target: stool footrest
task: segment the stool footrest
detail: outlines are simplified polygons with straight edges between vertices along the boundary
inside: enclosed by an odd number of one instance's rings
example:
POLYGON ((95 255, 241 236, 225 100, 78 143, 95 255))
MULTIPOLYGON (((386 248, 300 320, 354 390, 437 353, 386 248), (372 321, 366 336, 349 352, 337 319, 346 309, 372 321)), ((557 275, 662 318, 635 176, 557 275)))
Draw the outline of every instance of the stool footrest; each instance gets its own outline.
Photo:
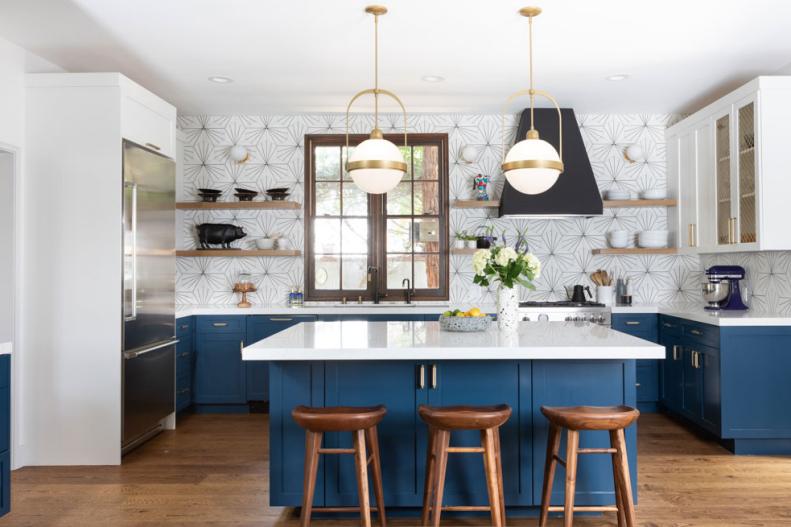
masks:
POLYGON ((320 448, 318 451, 319 454, 354 454, 355 452, 354 448, 320 448))
POLYGON ((581 448, 577 450, 578 454, 614 454, 618 452, 616 448, 581 448))
POLYGON ((553 455, 553 457, 556 462, 564 467, 566 467, 566 461, 558 456, 557 455, 553 455))
MULTIPOLYGON (((359 512, 361 508, 357 507, 312 507, 312 512, 334 513, 355 512, 359 512)), ((369 510, 378 512, 378 508, 372 506, 369 510)))
MULTIPOLYGON (((618 512, 617 506, 574 506, 573 509, 574 512, 618 512)), ((548 508, 549 512, 564 512, 564 506, 550 506, 548 508)))
POLYGON ((450 453, 483 453, 484 449, 481 447, 449 447, 445 450, 450 453))

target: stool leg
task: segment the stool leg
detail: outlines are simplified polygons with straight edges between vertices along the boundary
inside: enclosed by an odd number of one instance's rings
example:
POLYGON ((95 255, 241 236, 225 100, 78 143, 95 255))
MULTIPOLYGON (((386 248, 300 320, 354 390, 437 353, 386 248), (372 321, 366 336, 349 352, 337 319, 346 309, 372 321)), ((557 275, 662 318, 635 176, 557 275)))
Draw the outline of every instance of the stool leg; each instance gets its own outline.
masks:
POLYGON ((541 508, 539 523, 539 527, 545 527, 548 519, 548 509, 551 503, 551 497, 557 463, 555 456, 559 455, 560 441, 560 429, 550 422, 548 434, 543 486, 541 508))
MULTIPOLYGON (((618 527, 626 527, 626 523, 622 492, 618 480, 618 467, 617 452, 612 455, 613 476, 613 480, 616 503, 618 510, 617 515, 618 523, 618 527)), ((609 432, 611 448, 617 449, 617 436, 616 431, 613 430, 609 432)))
POLYGON ((433 493, 433 486, 436 468, 435 446, 435 440, 436 430, 429 426, 428 431, 428 438, 425 481, 424 487, 423 510, 422 508, 421 526, 428 526, 431 507, 431 501, 433 493))
POLYGON ((367 458, 365 444, 365 434, 364 430, 358 430, 353 432, 353 440, 356 471, 361 522, 362 527, 371 527, 371 521, 369 495, 367 467, 367 458))
POLYGON ((565 494, 564 519, 564 527, 573 527, 573 520, 576 480, 577 458, 577 454, 579 438, 579 432, 576 430, 567 430, 567 437, 566 475, 565 494))
POLYGON ((624 430, 620 429, 614 432, 618 451, 615 455, 617 470, 617 482, 621 492, 623 508, 627 527, 634 527, 636 523, 630 476, 629 472, 628 461, 624 430))
POLYGON ((378 514, 377 515, 380 527, 386 527, 386 520, 381 468, 380 453, 379 449, 377 428, 375 426, 366 430, 366 436, 371 454, 372 458, 371 469, 378 514))
POLYGON ((482 446, 484 450, 484 465, 486 476, 492 525, 495 527, 502 527, 502 522, 500 506, 500 498, 499 483, 497 477, 497 465, 493 429, 480 430, 482 446))
POLYGON ((500 505, 501 522, 504 527, 506 524, 506 513, 504 497, 504 486, 502 472, 502 454, 500 442, 500 430, 498 427, 494 432, 497 467, 497 476, 499 483, 500 505))
POLYGON ((435 433, 434 445, 435 459, 436 466, 434 471, 433 492, 434 493, 433 500, 432 523, 433 527, 439 527, 440 523, 443 496, 448 454, 447 450, 449 446, 450 438, 450 432, 446 430, 437 430, 435 433))
POLYGON ((310 525, 312 506, 315 491, 319 454, 319 450, 322 440, 322 433, 306 431, 306 442, 303 487, 303 497, 300 526, 307 527, 310 525))

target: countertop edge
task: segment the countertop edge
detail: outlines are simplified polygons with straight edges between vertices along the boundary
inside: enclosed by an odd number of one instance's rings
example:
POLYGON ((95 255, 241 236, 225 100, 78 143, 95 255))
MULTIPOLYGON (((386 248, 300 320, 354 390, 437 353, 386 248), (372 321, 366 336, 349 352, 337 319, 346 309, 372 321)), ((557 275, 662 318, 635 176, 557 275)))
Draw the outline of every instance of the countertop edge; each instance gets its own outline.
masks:
POLYGON ((13 346, 13 342, 0 342, 0 355, 10 355, 12 354, 13 346))

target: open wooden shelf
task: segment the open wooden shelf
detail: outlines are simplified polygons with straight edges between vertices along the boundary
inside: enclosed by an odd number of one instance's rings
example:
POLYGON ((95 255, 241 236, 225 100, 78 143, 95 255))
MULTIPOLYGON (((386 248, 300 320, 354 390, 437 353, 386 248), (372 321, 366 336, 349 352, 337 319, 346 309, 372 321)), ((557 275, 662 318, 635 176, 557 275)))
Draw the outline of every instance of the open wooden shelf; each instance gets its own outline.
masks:
POLYGON ((474 248, 451 248, 450 251, 451 254, 460 255, 471 255, 480 249, 474 248))
POLYGON ((450 203, 452 208, 499 208, 500 204, 500 200, 490 200, 486 201, 474 200, 454 200, 450 203))
POLYGON ((270 201, 251 201, 245 202, 241 201, 229 202, 231 201, 217 202, 176 202, 176 209, 187 210, 243 210, 266 209, 272 210, 277 209, 300 209, 303 204, 292 201, 279 201, 274 200, 270 201))
POLYGON ((601 249, 593 249, 592 253, 595 255, 640 255, 644 254, 665 255, 677 254, 677 248, 603 248, 601 249))
POLYGON ((217 249, 212 249, 204 250, 196 249, 194 250, 176 250, 176 256, 185 257, 259 257, 263 256, 280 257, 290 257, 301 256, 302 252, 299 250, 281 250, 275 249, 263 250, 217 249))
POLYGON ((604 200, 603 203, 604 208, 644 207, 673 207, 677 205, 677 199, 657 199, 655 200, 639 199, 637 200, 604 200))

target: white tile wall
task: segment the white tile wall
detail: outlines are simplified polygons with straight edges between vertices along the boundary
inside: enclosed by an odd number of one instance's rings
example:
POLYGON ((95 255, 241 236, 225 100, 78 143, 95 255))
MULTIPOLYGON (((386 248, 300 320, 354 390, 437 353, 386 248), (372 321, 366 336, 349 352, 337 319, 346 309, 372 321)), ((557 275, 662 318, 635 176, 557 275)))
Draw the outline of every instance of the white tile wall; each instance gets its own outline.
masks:
MULTIPOLYGON (((534 292, 523 291, 521 296, 533 299, 562 299, 565 284, 590 283, 587 275, 601 267, 618 275, 631 278, 636 302, 668 302, 698 299, 702 265, 696 256, 593 256, 590 249, 606 246, 605 233, 615 228, 633 231, 666 228, 666 209, 606 209, 603 217, 554 220, 511 220, 491 218, 481 209, 451 209, 450 232, 475 231, 487 224, 495 225, 496 234, 511 244, 516 241, 516 232, 527 227, 530 247, 544 262, 544 272, 534 292)), ((344 117, 340 114, 284 116, 181 116, 178 122, 186 137, 183 195, 194 196, 197 187, 221 188, 225 191, 224 199, 233 199, 233 186, 264 190, 278 185, 293 188, 293 199, 302 201, 304 170, 303 138, 306 133, 344 133, 344 117), (229 146, 239 143, 247 147, 252 159, 242 166, 228 160, 229 146)), ((670 115, 579 115, 579 124, 600 190, 617 188, 635 192, 652 187, 665 187, 664 128, 676 118, 670 115), (623 158, 623 149, 631 143, 640 143, 646 153, 646 161, 632 164, 623 158)), ((234 303, 238 301, 230 291, 240 271, 252 273, 259 290, 250 300, 259 303, 284 303, 290 287, 303 284, 303 263, 301 258, 235 258, 203 257, 178 259, 177 301, 181 303, 234 303)), ((472 198, 472 177, 477 173, 489 174, 493 181, 492 199, 498 198, 502 183, 499 167, 502 154, 501 119, 499 115, 424 114, 409 116, 410 132, 449 133, 450 199, 472 198), (481 155, 470 165, 459 159, 463 145, 478 145, 481 155)), ((275 232, 288 237, 295 248, 303 247, 303 211, 192 211, 183 215, 185 248, 195 247, 194 225, 207 221, 231 222, 245 227, 248 237, 236 243, 252 248, 254 238, 275 232)), ((494 302, 494 294, 473 284, 469 256, 451 256, 451 302, 494 302)), ((372 115, 354 115, 351 124, 352 133, 367 133, 372 126, 372 115)), ((385 132, 398 131, 400 115, 383 115, 385 132)), ((506 143, 512 143, 517 119, 509 115, 506 120, 506 143)))

